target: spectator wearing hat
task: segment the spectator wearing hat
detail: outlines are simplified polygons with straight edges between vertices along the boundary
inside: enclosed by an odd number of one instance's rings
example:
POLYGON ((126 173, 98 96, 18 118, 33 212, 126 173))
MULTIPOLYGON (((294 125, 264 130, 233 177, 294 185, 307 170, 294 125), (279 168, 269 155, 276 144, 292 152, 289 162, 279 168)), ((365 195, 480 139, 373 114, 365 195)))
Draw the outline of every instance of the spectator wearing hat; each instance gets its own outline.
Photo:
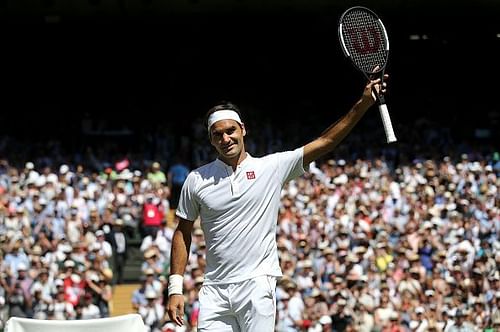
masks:
POLYGON ((458 308, 455 312, 454 318, 454 324, 450 326, 444 331, 447 332, 472 332, 476 331, 473 325, 467 320, 467 316, 463 310, 458 308))
POLYGON ((334 254, 334 250, 330 247, 325 247, 322 251, 322 256, 319 260, 320 264, 319 265, 319 269, 318 273, 321 279, 322 283, 326 283, 328 280, 330 275, 332 275, 336 273, 336 261, 337 261, 334 254))
POLYGON ((7 250, 7 254, 5 256, 3 263, 6 267, 9 274, 15 277, 17 277, 19 265, 28 267, 30 264, 29 259, 24 250, 21 246, 21 241, 16 240, 13 245, 11 251, 7 250))
POLYGON ((296 265, 294 260, 291 255, 287 252, 283 252, 285 253, 280 254, 280 265, 282 270, 283 275, 289 278, 293 278, 295 276, 295 272, 298 267, 296 265))
POLYGON ((484 296, 480 295, 477 297, 472 297, 470 298, 470 302, 472 305, 472 319, 474 326, 484 329, 485 328, 490 317, 489 313, 485 310, 484 296))
MULTIPOLYGON (((303 300, 305 308, 303 314, 304 319, 303 323, 303 327, 308 330, 314 327, 314 323, 318 320, 320 316, 320 312, 316 311, 319 308, 315 305, 319 302, 319 298, 321 293, 318 289, 314 288, 314 289, 308 291, 303 294, 303 300)), ((326 315, 328 312, 328 306, 325 311, 326 315)))
POLYGON ((443 331, 444 332, 449 326, 453 325, 453 321, 449 315, 449 309, 447 306, 443 306, 440 310, 440 314, 436 323, 436 327, 439 331, 443 331))
POLYGON ((73 244, 73 249, 71 253, 69 255, 68 259, 71 259, 75 264, 76 269, 82 267, 86 264, 87 258, 87 253, 85 249, 85 244, 81 242, 78 242, 73 244))
POLYGON ((58 286, 54 295, 54 299, 53 304, 49 306, 49 311, 53 311, 53 315, 54 319, 61 320, 67 320, 74 319, 76 315, 73 304, 67 300, 66 301, 65 291, 63 286, 58 286))
POLYGON ((49 304, 53 301, 48 302, 43 299, 42 296, 42 289, 41 285, 34 284, 31 289, 32 299, 32 303, 31 307, 32 317, 36 319, 46 319, 47 317, 46 312, 48 309, 49 304))
POLYGON ((289 304, 290 296, 285 290, 277 299, 277 310, 276 329, 275 327, 276 332, 295 332, 299 331, 289 314, 289 304))
POLYGON ((64 279, 64 285, 65 299, 74 306, 78 303, 85 293, 86 284, 86 280, 82 279, 79 273, 75 271, 64 279))
POLYGON ((48 304, 52 303, 52 299, 53 281, 54 283, 53 277, 49 275, 49 272, 47 268, 43 268, 39 270, 38 275, 34 281, 31 287, 31 292, 34 289, 40 289, 40 299, 48 304))
POLYGON ((332 331, 332 320, 330 316, 328 315, 322 315, 316 322, 315 326, 307 331, 314 332, 328 332, 332 331))
POLYGON ((421 306, 417 306, 414 310, 414 312, 412 318, 413 321, 417 322, 416 326, 415 331, 419 332, 423 332, 426 331, 429 325, 429 322, 427 317, 425 308, 421 306))
POLYGON ((30 289, 34 281, 33 280, 28 274, 28 267, 24 263, 20 263, 18 266, 17 273, 17 278, 13 278, 12 285, 19 286, 22 291, 23 295, 25 299, 27 308, 31 308, 31 294, 30 289))
POLYGON ((157 238, 157 232, 161 224, 165 217, 164 214, 164 209, 161 204, 158 198, 154 194, 150 193, 146 195, 146 199, 142 206, 142 212, 141 235, 143 238, 149 235, 153 238, 157 238))
POLYGON ((123 282, 124 268, 128 257, 127 244, 128 240, 123 228, 124 224, 123 219, 118 218, 114 222, 113 226, 110 232, 111 245, 113 252, 113 265, 115 273, 114 272, 115 277, 112 282, 112 284, 122 284, 123 282))
POLYGON ((385 241, 381 241, 376 244, 375 259, 376 265, 379 271, 383 272, 387 270, 388 264, 392 262, 394 258, 393 257, 387 250, 387 244, 385 241))
POLYGON ((146 292, 150 290, 152 290, 159 296, 162 294, 163 290, 163 285, 156 277, 155 271, 151 268, 148 268, 143 272, 146 278, 145 284, 146 292))
POLYGON ((349 253, 346 259, 347 262, 346 269, 347 288, 352 288, 360 280, 364 273, 363 268, 359 263, 359 259, 357 255, 353 252, 349 253))
POLYGON ((346 271, 346 258, 348 254, 348 252, 346 248, 342 247, 337 247, 336 252, 336 259, 334 263, 335 271, 333 276, 338 275, 343 275, 346 271))
POLYGON ((375 323, 373 312, 373 303, 365 297, 366 298, 360 298, 356 307, 356 315, 354 315, 354 323, 355 331, 360 332, 370 332, 373 330, 375 323))
POLYGON ((299 271, 296 277, 296 282, 299 290, 302 291, 307 291, 311 290, 314 286, 314 284, 313 277, 314 273, 312 269, 312 261, 308 259, 306 259, 298 262, 297 267, 299 271))
POLYGON ((112 289, 107 280, 104 276, 99 276, 94 274, 93 277, 86 278, 87 287, 86 291, 86 295, 90 295, 92 298, 92 303, 96 305, 99 309, 100 317, 109 317, 110 313, 110 303, 112 300, 112 296, 113 294, 112 289))
POLYGON ((354 317, 352 316, 352 312, 348 306, 347 300, 341 296, 334 304, 333 308, 331 312, 332 327, 332 331, 346 331, 347 326, 351 325, 354 321, 354 317))
POLYGON ((29 297, 26 297, 24 292, 19 282, 14 282, 11 286, 6 289, 7 300, 8 306, 8 311, 9 317, 29 317, 31 313, 31 293, 29 297))
POLYGON ((155 291, 151 290, 146 290, 145 297, 147 301, 147 305, 140 305, 138 311, 142 318, 146 327, 146 331, 153 332, 160 332, 164 321, 165 310, 163 306, 157 301, 158 295, 155 291))
POLYGON ((311 293, 310 296, 315 299, 313 307, 314 318, 317 319, 324 315, 328 315, 329 313, 329 307, 325 291, 318 288, 314 288, 311 293))
POLYGON ((86 319, 96 319, 101 318, 101 313, 99 307, 95 304, 93 303, 94 299, 91 293, 85 293, 85 294, 82 298, 80 303, 76 304, 81 306, 81 319, 85 320, 86 319))
POLYGON ((380 302, 378 308, 376 308, 374 312, 374 316, 375 326, 379 328, 380 329, 386 328, 389 324, 390 318, 395 312, 393 305, 390 301, 390 300, 389 296, 385 295, 383 295, 380 300, 380 302))
POLYGON ((162 261, 160 260, 159 253, 158 249, 154 246, 145 251, 144 253, 144 257, 145 261, 141 264, 141 269, 144 273, 147 270, 153 270, 155 275, 158 275, 164 272, 164 266, 162 261))
POLYGON ((167 178, 164 172, 162 171, 161 166, 159 162, 155 161, 156 162, 153 162, 151 166, 151 170, 149 172, 148 171, 146 176, 149 181, 153 186, 154 187, 159 187, 159 185, 168 183, 167 182, 167 178))
POLYGON ((407 253, 407 258, 409 262, 409 266, 410 274, 416 279, 422 283, 425 279, 427 271, 425 267, 421 264, 421 257, 416 253, 410 251, 408 252, 407 253))
POLYGON ((61 270, 65 277, 63 278, 70 277, 76 271, 77 271, 76 267, 76 263, 72 259, 68 258, 61 264, 63 265, 61 270))
POLYGON ((103 230, 98 230, 95 232, 96 240, 96 244, 100 245, 99 255, 103 256, 105 260, 106 260, 110 259, 113 253, 113 250, 111 245, 105 238, 105 234, 103 230))
POLYGON ((66 231, 65 233, 67 237, 71 244, 76 243, 80 241, 83 234, 83 223, 81 218, 78 213, 78 209, 77 206, 71 206, 70 211, 70 216, 66 220, 66 231))
POLYGON ((286 320, 285 324, 284 331, 291 332, 296 332, 300 331, 304 326, 305 320, 304 313, 305 305, 301 294, 298 290, 297 284, 293 280, 288 280, 283 286, 287 294, 283 296, 285 299, 287 295, 289 299, 287 303, 287 310, 282 313, 283 316, 276 319, 281 320, 286 320))
POLYGON ((420 276, 420 272, 418 268, 412 267, 414 268, 405 268, 403 271, 403 276, 398 285, 397 289, 400 294, 406 291, 410 292, 413 296, 417 296, 421 292, 422 288, 420 283, 418 279, 420 276))
POLYGON ((448 250, 448 256, 447 261, 451 262, 451 264, 460 264, 463 268, 468 270, 472 268, 475 256, 475 248, 469 240, 465 238, 465 231, 463 228, 459 228, 455 234, 457 240, 456 244, 450 246, 448 250))
POLYGON ((171 243, 164 234, 165 221, 162 221, 158 229, 152 230, 151 234, 147 235, 143 238, 140 247, 141 252, 145 252, 153 246, 157 247, 158 253, 158 257, 162 262, 169 259, 170 250, 169 246, 171 243))
POLYGON ((363 272, 365 272, 369 270, 371 262, 369 258, 373 255, 373 251, 370 247, 370 250, 367 249, 368 244, 360 243, 360 245, 353 248, 353 252, 358 258, 358 262, 357 264, 361 266, 363 272))
POLYGON ((141 305, 146 305, 147 301, 145 296, 146 288, 146 282, 147 278, 145 275, 141 275, 139 279, 140 283, 140 286, 132 292, 132 301, 131 299, 133 309, 137 311, 141 305))
POLYGON ((399 313, 395 311, 390 315, 389 319, 389 323, 387 327, 382 330, 384 332, 405 332, 406 330, 402 325, 400 322, 400 318, 399 313))

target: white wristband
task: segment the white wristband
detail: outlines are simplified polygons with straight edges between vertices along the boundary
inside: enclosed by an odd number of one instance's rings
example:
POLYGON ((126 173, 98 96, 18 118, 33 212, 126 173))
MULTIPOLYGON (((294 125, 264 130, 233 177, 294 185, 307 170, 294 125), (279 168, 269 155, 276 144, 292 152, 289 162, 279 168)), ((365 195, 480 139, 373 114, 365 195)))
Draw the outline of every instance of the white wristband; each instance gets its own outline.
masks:
POLYGON ((178 274, 174 274, 169 276, 168 293, 169 297, 171 295, 178 294, 182 295, 183 293, 183 276, 178 274))

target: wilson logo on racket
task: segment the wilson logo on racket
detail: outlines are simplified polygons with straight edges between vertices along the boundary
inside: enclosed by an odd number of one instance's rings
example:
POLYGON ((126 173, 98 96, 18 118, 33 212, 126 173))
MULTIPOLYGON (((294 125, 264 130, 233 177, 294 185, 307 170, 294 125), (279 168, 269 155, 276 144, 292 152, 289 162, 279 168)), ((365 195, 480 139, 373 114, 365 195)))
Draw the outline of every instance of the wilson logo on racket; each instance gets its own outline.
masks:
POLYGON ((350 29, 346 31, 355 50, 361 54, 370 54, 375 52, 379 50, 381 44, 380 41, 381 40, 380 35, 377 30, 372 27, 364 27, 366 28, 350 29))
MULTIPOLYGON (((356 6, 348 9, 343 13, 340 19, 338 29, 338 36, 343 52, 351 61, 354 66, 369 80, 374 80, 379 78, 381 87, 383 86, 384 75, 389 53, 389 41, 386 29, 379 17, 372 11, 366 7, 356 6)), ((387 143, 396 142, 397 140, 392 125, 388 110, 383 93, 379 93, 375 90, 376 97, 386 136, 387 143)))

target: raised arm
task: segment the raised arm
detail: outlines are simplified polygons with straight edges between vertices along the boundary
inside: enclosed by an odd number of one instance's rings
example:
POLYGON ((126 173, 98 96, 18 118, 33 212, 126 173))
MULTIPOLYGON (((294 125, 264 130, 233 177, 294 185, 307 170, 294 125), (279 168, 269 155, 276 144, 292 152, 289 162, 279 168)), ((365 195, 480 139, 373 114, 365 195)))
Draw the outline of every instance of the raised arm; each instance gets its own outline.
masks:
POLYGON ((191 243, 191 235, 193 227, 193 222, 180 218, 179 223, 174 233, 172 242, 170 274, 169 281, 169 296, 167 309, 170 319, 179 325, 183 325, 184 307, 184 298, 182 290, 183 277, 188 260, 191 243))
POLYGON ((372 91, 375 89, 383 93, 386 91, 380 88, 380 78, 369 82, 365 87, 362 96, 354 105, 348 113, 331 125, 322 133, 320 137, 305 145, 304 150, 303 163, 305 168, 313 161, 332 151, 347 135, 367 111, 376 101, 375 96, 372 91))

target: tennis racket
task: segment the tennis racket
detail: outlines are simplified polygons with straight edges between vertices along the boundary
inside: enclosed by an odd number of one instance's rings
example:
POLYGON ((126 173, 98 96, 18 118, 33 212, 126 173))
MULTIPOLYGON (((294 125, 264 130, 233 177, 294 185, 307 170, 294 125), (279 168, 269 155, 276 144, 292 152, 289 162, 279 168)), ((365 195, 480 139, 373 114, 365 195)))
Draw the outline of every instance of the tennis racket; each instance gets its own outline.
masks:
MULTIPOLYGON (((359 6, 355 6, 346 10, 342 15, 339 23, 338 32, 341 46, 345 56, 349 58, 356 68, 360 71, 370 80, 380 78, 383 84, 384 74, 389 54, 389 41, 387 32, 382 22, 374 12, 367 8, 359 6)), ((388 143, 397 141, 392 125, 387 106, 383 94, 375 92, 377 98, 379 109, 388 143)))

